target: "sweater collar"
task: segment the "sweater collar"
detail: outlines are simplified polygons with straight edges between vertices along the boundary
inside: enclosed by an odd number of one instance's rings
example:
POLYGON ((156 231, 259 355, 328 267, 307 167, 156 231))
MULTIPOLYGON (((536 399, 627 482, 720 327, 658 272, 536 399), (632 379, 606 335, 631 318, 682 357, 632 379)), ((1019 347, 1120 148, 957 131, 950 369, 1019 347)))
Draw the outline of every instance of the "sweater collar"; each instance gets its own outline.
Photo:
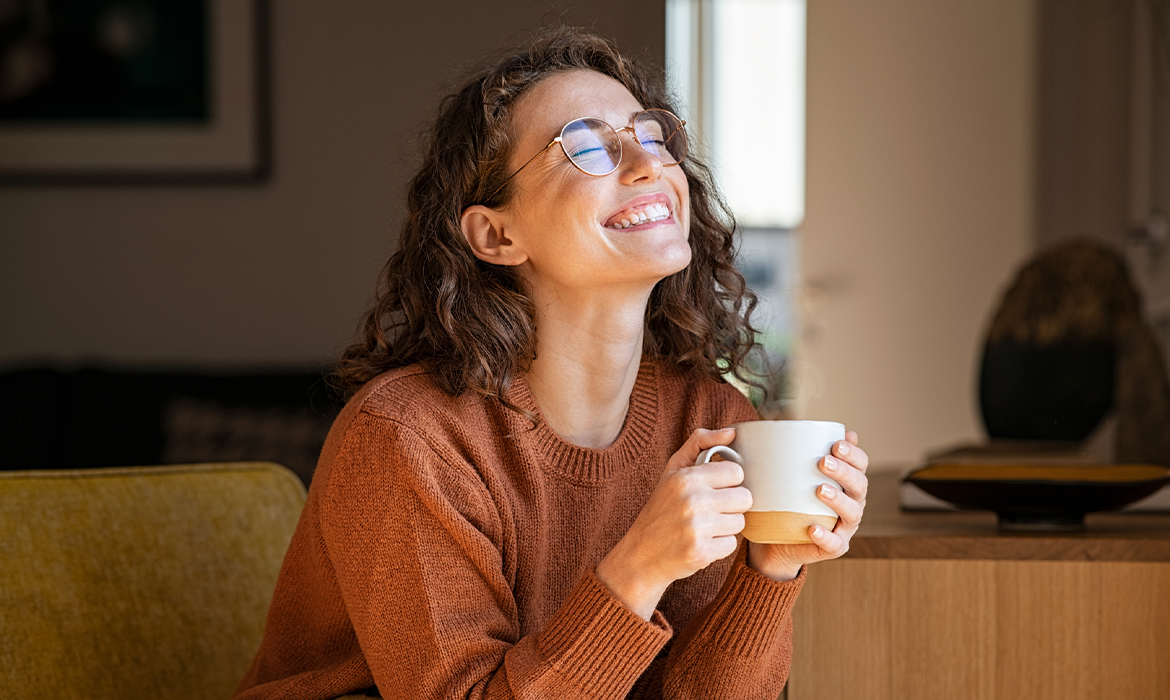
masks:
POLYGON ((654 360, 643 357, 631 394, 629 410, 619 436, 610 446, 600 449, 584 447, 566 441, 553 431, 546 422, 532 394, 524 373, 518 374, 509 393, 510 400, 517 405, 531 411, 536 415, 537 423, 533 429, 523 417, 516 416, 525 425, 519 431, 534 452, 543 469, 577 482, 599 482, 609 480, 623 467, 642 456, 655 443, 659 414, 659 368, 654 360))

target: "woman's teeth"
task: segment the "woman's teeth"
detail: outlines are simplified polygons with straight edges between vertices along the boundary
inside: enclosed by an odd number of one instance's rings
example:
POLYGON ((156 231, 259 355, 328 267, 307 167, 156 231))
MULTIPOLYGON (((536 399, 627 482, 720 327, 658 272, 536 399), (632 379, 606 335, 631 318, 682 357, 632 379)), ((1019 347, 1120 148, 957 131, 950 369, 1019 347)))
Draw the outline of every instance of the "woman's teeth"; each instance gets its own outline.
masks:
POLYGON ((670 217, 670 209, 665 205, 650 205, 644 208, 623 213, 620 219, 610 225, 609 228, 620 229, 629 228, 650 222, 654 222, 666 219, 670 217))

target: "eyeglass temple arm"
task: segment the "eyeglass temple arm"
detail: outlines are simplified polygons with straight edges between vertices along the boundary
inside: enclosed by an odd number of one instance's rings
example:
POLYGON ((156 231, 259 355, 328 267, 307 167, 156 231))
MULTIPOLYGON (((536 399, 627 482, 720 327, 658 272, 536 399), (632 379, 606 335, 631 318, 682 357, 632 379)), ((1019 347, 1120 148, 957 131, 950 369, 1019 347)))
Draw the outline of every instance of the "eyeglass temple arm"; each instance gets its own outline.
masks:
POLYGON ((557 136, 548 144, 508 177, 502 184, 487 197, 486 201, 490 201, 500 191, 522 170, 556 144, 562 141, 561 136, 557 136))

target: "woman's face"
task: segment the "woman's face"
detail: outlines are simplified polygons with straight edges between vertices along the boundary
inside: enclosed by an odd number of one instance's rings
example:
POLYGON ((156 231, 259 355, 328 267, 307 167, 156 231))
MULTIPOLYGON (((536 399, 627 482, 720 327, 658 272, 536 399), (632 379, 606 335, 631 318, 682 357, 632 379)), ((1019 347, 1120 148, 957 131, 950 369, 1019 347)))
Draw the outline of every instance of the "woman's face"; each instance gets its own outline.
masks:
MULTIPOLYGON (((659 159, 642 148, 630 131, 621 131, 622 157, 618 170, 605 176, 593 176, 576 169, 559 145, 554 145, 515 176, 513 200, 500 212, 504 234, 523 253, 521 266, 530 281, 563 289, 626 287, 646 292, 659 280, 685 268, 690 261, 688 183, 680 166, 663 166, 659 159), (663 206, 670 212, 666 219, 624 227, 622 219, 631 222, 660 213, 663 206)), ((617 129, 631 125, 633 116, 644 108, 617 80, 593 71, 575 70, 545 78, 518 101, 511 116, 517 142, 509 170, 513 173, 557 136, 566 123, 580 117, 598 117, 617 129)))

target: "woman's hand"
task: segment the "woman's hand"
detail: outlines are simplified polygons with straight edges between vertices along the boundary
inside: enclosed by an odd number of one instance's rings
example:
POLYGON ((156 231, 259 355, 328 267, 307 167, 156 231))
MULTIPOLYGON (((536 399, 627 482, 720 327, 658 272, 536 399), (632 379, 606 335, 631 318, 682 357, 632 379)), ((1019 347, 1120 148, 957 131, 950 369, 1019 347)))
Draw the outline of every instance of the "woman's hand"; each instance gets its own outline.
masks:
POLYGON ((595 573, 617 598, 645 619, 649 619, 666 588, 675 580, 685 578, 734 552, 737 546, 736 536, 744 527, 743 512, 751 507, 751 493, 741 486, 743 471, 738 464, 730 461, 693 465, 701 451, 717 445, 729 445, 734 438, 736 430, 729 428, 716 431, 700 429, 695 431, 686 442, 671 458, 655 490, 627 533, 598 565, 595 573))
POLYGON ((750 543, 747 564, 764 575, 775 580, 791 580, 797 576, 801 565, 840 557, 848 550, 850 540, 859 527, 866 501, 868 482, 865 472, 868 466, 868 455, 858 446, 858 436, 854 431, 847 431, 845 439, 834 444, 830 455, 823 458, 818 465, 821 471, 842 486, 841 491, 826 484, 818 488, 817 496, 838 514, 838 523, 831 532, 819 526, 810 526, 809 533, 813 539, 812 543, 791 545, 750 543))

